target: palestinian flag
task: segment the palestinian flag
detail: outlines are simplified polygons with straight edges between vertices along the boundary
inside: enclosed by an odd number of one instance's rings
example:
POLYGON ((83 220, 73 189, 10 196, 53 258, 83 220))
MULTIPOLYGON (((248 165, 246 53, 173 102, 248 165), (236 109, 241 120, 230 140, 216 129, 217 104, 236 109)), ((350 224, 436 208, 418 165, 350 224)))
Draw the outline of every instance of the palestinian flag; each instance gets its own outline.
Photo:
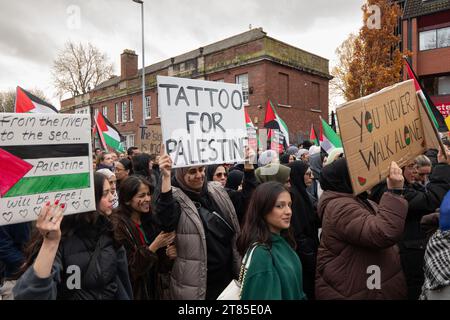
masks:
POLYGON ((427 110, 431 117, 433 123, 439 132, 446 132, 450 130, 450 127, 446 123, 444 117, 436 107, 429 96, 423 89, 417 79, 416 75, 411 66, 406 58, 404 60, 405 62, 409 78, 414 80, 416 91, 419 95, 426 106, 427 110))
POLYGON ((58 113, 58 111, 55 107, 25 90, 18 86, 17 86, 16 90, 15 109, 15 113, 58 113))
POLYGON ((245 115, 246 128, 254 128, 256 129, 252 121, 251 120, 250 116, 248 115, 247 110, 244 109, 245 115))
POLYGON ((320 144, 319 138, 316 133, 315 130, 313 123, 312 125, 311 123, 311 127, 309 140, 315 144, 317 146, 321 145, 320 144))
POLYGON ((59 191, 77 189, 90 188, 90 172, 89 143, 81 143, 79 144, 36 145, 4 146, 0 146, 0 161, 2 164, 0 167, 0 196, 3 198, 15 197, 59 191))
POLYGON ((264 123, 264 127, 270 129, 275 129, 280 131, 284 138, 284 142, 286 147, 289 146, 289 135, 288 128, 285 122, 279 117, 274 108, 270 100, 268 100, 266 110, 265 118, 264 123))
POLYGON ((342 144, 341 140, 334 130, 332 129, 324 119, 320 118, 321 119, 320 136, 320 146, 329 154, 333 149, 338 148, 342 148, 342 144))
POLYGON ((103 115, 99 112, 96 119, 96 123, 100 138, 106 150, 106 145, 113 149, 119 152, 124 152, 125 150, 121 142, 122 140, 122 136, 118 130, 111 124, 107 118, 103 117, 103 115))

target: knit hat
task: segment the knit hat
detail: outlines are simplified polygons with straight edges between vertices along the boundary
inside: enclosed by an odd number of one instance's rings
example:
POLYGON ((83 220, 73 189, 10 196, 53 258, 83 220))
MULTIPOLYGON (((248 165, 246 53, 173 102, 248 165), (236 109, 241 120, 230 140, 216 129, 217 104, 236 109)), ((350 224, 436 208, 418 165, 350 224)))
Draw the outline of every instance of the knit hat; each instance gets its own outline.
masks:
POLYGON ((450 229, 450 190, 445 196, 442 202, 440 209, 440 214, 439 218, 440 230, 443 231, 449 231, 450 229))
POLYGON ((314 145, 309 148, 309 152, 310 156, 314 155, 315 154, 320 153, 321 149, 320 146, 316 146, 314 145))
POLYGON ((275 181, 279 182, 283 184, 287 182, 289 178, 291 169, 289 167, 276 163, 272 163, 263 167, 259 167, 255 172, 256 179, 260 183, 271 181, 275 181))
POLYGON ((305 154, 309 154, 309 151, 306 149, 299 149, 296 155, 297 160, 300 160, 303 155, 305 154))
POLYGON ((332 163, 339 158, 340 155, 344 153, 344 152, 343 148, 334 148, 329 154, 326 161, 325 165, 328 165, 332 163))

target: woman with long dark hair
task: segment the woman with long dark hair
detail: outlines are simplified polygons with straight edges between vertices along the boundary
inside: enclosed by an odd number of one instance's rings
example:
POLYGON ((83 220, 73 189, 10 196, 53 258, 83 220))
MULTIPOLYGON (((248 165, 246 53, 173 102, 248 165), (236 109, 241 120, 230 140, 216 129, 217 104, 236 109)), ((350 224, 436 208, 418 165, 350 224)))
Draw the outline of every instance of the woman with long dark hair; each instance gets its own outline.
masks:
POLYGON ((35 299, 52 300, 56 299, 77 300, 101 300, 132 299, 132 292, 128 272, 128 264, 124 248, 114 240, 112 226, 107 216, 112 213, 112 196, 110 184, 104 176, 96 173, 94 179, 96 211, 92 212, 70 215, 63 218, 63 212, 66 204, 57 201, 53 204, 47 203, 42 208, 36 224, 36 229, 31 241, 26 250, 27 261, 13 291, 16 299, 35 299), (68 278, 77 271, 81 278, 78 285, 68 278))
MULTIPOLYGON (((292 236, 291 227, 292 205, 290 193, 280 182, 267 182, 258 186, 254 192, 244 219, 241 235, 238 240, 237 247, 240 254, 248 256, 252 252, 249 266, 245 273, 244 280, 242 285, 241 300, 259 300, 263 299, 278 300, 292 300, 305 299, 302 286, 302 268, 300 260, 295 251, 295 241, 292 236)), ((246 256, 243 261, 247 260, 246 256)))
MULTIPOLYGON (((121 183, 119 207, 112 217, 115 228, 116 239, 126 248, 129 265, 129 271, 135 299, 139 300, 160 299, 168 297, 168 274, 172 264, 169 259, 173 260, 176 256, 176 251, 174 243, 175 233, 162 231, 151 212, 151 201, 152 185, 142 176, 130 176, 121 183)), ((163 205, 163 210, 170 210, 169 206, 175 206, 171 193, 163 199, 159 199, 157 206, 163 205)), ((165 175, 167 159, 162 157, 163 171, 165 175)))

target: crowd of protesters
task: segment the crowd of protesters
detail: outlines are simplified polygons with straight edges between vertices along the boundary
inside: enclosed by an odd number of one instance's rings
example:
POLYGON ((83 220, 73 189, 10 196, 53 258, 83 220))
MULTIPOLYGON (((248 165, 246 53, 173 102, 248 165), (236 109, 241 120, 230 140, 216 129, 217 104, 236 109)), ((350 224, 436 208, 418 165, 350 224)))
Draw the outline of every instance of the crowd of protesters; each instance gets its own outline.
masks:
POLYGON ((105 299, 168 300, 174 299, 215 300, 234 278, 242 281, 241 298, 245 300, 264 299, 320 300, 327 299, 450 299, 450 152, 431 150, 401 168, 393 161, 388 169, 388 178, 372 189, 359 195, 354 195, 344 151, 339 147, 328 153, 306 141, 298 146, 289 146, 282 155, 270 149, 256 154, 246 148, 244 164, 223 164, 172 169, 171 158, 163 152, 159 155, 142 154, 137 147, 129 148, 126 154, 96 150, 93 162, 96 211, 64 216, 65 204, 57 201, 44 204, 36 222, 0 226, 0 299, 42 299, 99 300, 105 299), (243 261, 249 261, 248 268, 242 268, 243 261))

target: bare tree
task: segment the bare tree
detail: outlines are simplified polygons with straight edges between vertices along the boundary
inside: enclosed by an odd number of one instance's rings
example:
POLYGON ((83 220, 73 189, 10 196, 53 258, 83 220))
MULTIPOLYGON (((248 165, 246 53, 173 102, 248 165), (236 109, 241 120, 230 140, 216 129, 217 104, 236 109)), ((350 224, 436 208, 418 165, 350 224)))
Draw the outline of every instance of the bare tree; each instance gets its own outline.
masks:
MULTIPOLYGON (((1 92, 0 93, 0 112, 14 112, 16 94, 16 90, 14 89, 9 89, 9 90, 1 92)), ((38 88, 34 88, 34 89, 29 90, 29 92, 45 101, 48 101, 48 99, 42 90, 38 88)))
POLYGON ((113 65, 108 60, 107 55, 90 43, 84 45, 81 43, 76 44, 70 41, 65 44, 64 49, 59 52, 53 63, 52 72, 54 83, 60 95, 69 93, 73 96, 86 93, 100 83, 110 78, 113 72, 113 65))

